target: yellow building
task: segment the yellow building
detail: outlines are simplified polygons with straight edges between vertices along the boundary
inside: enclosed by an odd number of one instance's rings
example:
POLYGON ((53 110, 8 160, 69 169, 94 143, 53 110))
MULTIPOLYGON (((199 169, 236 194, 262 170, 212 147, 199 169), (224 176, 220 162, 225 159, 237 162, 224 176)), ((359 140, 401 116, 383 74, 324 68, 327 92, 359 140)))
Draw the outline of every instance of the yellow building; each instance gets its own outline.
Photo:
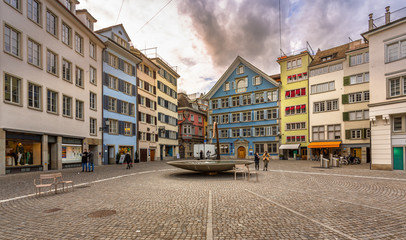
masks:
POLYGON ((279 149, 280 155, 283 155, 283 159, 307 159, 307 146, 309 142, 308 129, 308 110, 309 112, 308 101, 309 90, 308 87, 308 66, 312 60, 310 53, 306 50, 298 54, 280 57, 277 62, 280 64, 281 90, 280 102, 281 112, 280 116, 281 142, 279 149))

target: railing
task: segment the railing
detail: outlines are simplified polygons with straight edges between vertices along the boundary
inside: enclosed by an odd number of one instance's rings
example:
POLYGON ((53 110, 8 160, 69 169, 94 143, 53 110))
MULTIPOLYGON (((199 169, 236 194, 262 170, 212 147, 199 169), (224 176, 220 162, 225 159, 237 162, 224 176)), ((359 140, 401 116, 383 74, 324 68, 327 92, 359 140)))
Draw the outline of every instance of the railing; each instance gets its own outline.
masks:
MULTIPOLYGON (((406 7, 399 9, 390 13, 390 22, 392 22, 400 19, 406 17, 406 7)), ((375 19, 373 19, 373 29, 383 26, 386 24, 385 18, 385 14, 384 16, 379 17, 375 19)))
POLYGON ((141 52, 149 58, 153 59, 154 58, 158 58, 162 61, 173 70, 176 72, 177 72, 177 66, 172 66, 160 56, 157 52, 157 47, 153 47, 155 48, 149 48, 140 50, 141 52))

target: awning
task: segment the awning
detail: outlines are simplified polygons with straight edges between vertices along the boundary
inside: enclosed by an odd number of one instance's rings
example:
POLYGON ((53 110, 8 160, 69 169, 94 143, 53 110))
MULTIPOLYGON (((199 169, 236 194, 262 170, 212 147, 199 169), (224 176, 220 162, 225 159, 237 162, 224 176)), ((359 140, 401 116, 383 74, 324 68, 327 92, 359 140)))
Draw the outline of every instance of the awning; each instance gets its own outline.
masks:
POLYGON ((285 145, 280 145, 279 149, 298 149, 300 146, 300 144, 283 144, 285 145))
POLYGON ((332 142, 311 142, 308 146, 308 148, 336 148, 340 147, 341 142, 339 141, 336 141, 332 142))

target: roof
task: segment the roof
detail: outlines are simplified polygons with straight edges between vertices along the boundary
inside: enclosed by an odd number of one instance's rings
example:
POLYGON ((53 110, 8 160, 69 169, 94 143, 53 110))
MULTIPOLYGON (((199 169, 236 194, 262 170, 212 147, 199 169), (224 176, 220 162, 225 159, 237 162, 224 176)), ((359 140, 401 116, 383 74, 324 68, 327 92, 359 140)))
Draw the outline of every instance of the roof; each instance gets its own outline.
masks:
POLYGON ((273 74, 275 75, 270 75, 271 78, 278 82, 282 81, 280 79, 281 77, 280 76, 282 75, 278 74, 273 74))
POLYGON ((260 75, 266 80, 273 84, 274 85, 279 87, 280 83, 276 81, 259 69, 240 56, 237 56, 235 60, 233 62, 220 78, 216 83, 210 90, 203 98, 203 99, 207 100, 212 97, 227 79, 232 73, 237 66, 241 63, 245 65, 253 71, 260 75))
POLYGON ((196 101, 191 100, 185 93, 178 93, 178 110, 187 109, 205 115, 206 113, 206 111, 202 110, 196 101), (196 104, 198 108, 198 109, 193 108, 193 104, 196 104))
POLYGON ((127 33, 123 25, 124 24, 119 24, 115 25, 108 27, 100 29, 94 32, 99 33, 100 33, 104 32, 109 31, 116 27, 121 27, 125 35, 129 41, 130 43, 131 39, 127 33))
POLYGON ((80 9, 75 11, 77 12, 75 13, 84 13, 89 17, 90 17, 93 22, 97 22, 97 19, 92 16, 87 10, 88 9, 80 9))
POLYGON ((150 67, 152 66, 155 70, 159 70, 160 68, 161 67, 156 64, 149 58, 145 55, 139 50, 136 48, 132 46, 131 45, 130 50, 131 52, 138 57, 143 61, 148 61, 150 67))
POLYGON ((309 64, 309 67, 329 62, 332 62, 341 59, 345 59, 346 55, 345 54, 348 49, 349 49, 350 43, 348 43, 343 45, 329 49, 322 51, 319 49, 314 57, 313 61, 309 64), (331 59, 322 61, 324 60, 322 59, 326 57, 331 57, 331 59))

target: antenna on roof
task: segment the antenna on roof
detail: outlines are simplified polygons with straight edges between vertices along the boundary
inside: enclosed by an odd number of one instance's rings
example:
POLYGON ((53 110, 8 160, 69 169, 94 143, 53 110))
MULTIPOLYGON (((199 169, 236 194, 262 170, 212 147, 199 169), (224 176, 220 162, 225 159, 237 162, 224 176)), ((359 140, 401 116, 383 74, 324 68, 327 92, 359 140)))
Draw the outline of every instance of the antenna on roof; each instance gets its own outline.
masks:
POLYGON ((311 46, 307 40, 306 42, 307 46, 311 51, 312 56, 314 56, 314 52, 311 46))
POLYGON ((347 38, 350 40, 348 41, 353 42, 353 40, 349 37, 347 38))
POLYGON ((288 56, 282 51, 284 50, 280 49, 280 55, 283 56, 288 56))

